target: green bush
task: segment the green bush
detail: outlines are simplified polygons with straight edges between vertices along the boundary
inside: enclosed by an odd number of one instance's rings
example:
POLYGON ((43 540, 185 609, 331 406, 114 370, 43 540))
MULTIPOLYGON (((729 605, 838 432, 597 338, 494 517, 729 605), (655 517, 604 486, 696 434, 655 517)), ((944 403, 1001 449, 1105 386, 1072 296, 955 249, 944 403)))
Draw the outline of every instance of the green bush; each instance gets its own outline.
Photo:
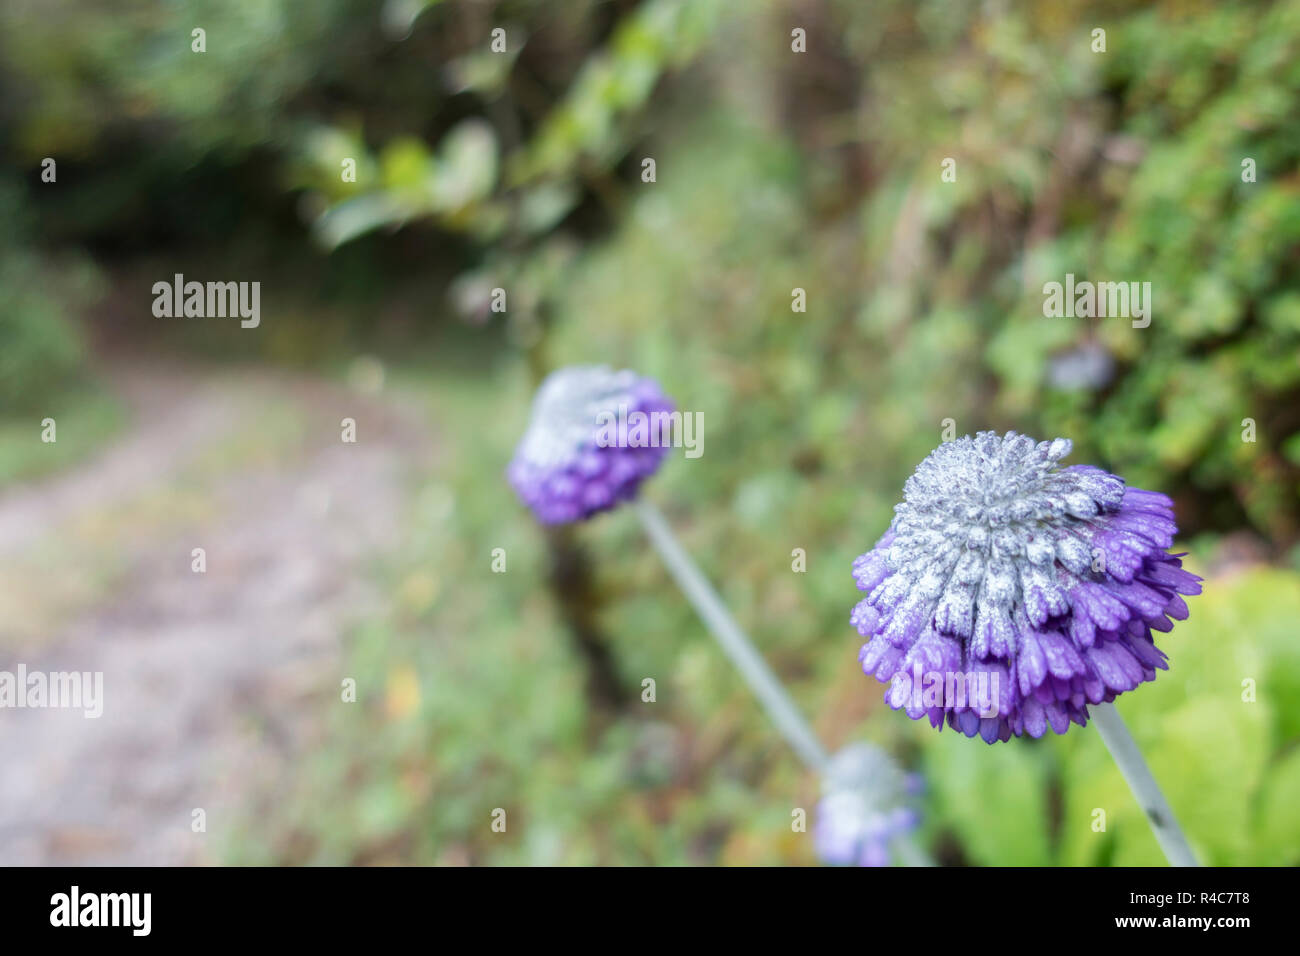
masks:
POLYGON ((100 282, 97 272, 85 262, 72 258, 51 262, 26 252, 12 250, 0 254, 0 415, 7 417, 18 413, 51 411, 63 392, 81 380, 86 349, 81 330, 73 316, 91 300, 100 282))
POLYGON ((1300 535, 1300 419, 1293 412, 1300 393, 1300 290, 1293 266, 1300 243, 1300 137, 1292 119, 1300 109, 1300 4, 1292 2, 1204 6, 1184 16, 1171 5, 1085 14, 1080 4, 1027 9, 1019 16, 925 29, 925 17, 884 34, 864 25, 845 42, 869 60, 877 85, 866 136, 883 176, 864 213, 870 280, 861 311, 861 329, 894 352, 889 374, 901 391, 924 377, 956 384, 945 409, 963 432, 993 424, 1074 437, 1079 454, 1103 462, 1139 484, 1173 493, 1187 529, 1227 529, 1248 522, 1283 550, 1300 535), (1042 284, 1062 280, 1069 271, 1081 280, 1152 282, 1153 312, 1150 328, 1134 328, 1127 320, 1044 318, 1042 284), (1114 370, 1088 386, 1063 382, 1057 366, 1088 349, 1114 370), (957 183, 939 181, 942 157, 957 159, 957 183), (1108 27, 1106 53, 1091 50, 1091 27, 1108 27), (1243 182, 1245 159, 1255 162, 1256 182, 1243 182), (1257 440, 1244 441, 1251 419, 1257 440))

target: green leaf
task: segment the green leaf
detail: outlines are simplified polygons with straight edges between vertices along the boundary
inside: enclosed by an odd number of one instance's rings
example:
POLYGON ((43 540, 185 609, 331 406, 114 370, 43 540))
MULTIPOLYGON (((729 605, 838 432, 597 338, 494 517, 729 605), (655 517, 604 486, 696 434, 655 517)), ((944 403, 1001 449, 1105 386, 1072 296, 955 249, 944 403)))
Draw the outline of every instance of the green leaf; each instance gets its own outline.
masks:
POLYGON ((377 228, 401 224, 408 216, 400 202, 385 194, 375 194, 346 201, 326 211, 314 223, 314 232, 318 240, 327 248, 332 249, 360 235, 377 228))
POLYGON ((927 780, 933 785, 937 816, 955 828, 972 862, 987 865, 1043 866, 1051 863, 1047 819, 1047 784, 1048 752, 1043 745, 1021 740, 989 746, 977 738, 971 739, 945 729, 926 753, 927 780))
POLYGON ((1300 749, 1295 749, 1271 769, 1261 793, 1254 837, 1253 864, 1271 866, 1294 866, 1300 863, 1300 749))

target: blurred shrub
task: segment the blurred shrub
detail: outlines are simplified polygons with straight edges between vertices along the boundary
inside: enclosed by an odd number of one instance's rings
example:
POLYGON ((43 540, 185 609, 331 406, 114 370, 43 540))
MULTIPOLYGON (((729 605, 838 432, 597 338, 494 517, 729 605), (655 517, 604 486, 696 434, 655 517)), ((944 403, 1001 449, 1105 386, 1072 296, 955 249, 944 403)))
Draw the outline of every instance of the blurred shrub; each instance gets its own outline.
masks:
POLYGON ((472 92, 499 129, 480 119, 463 120, 447 132, 435 152, 411 137, 398 137, 384 146, 378 159, 370 155, 355 132, 326 126, 305 136, 297 184, 313 186, 323 207, 314 225, 318 236, 328 249, 373 229, 430 217, 445 228, 469 232, 482 242, 504 241, 512 245, 550 230, 579 204, 581 183, 606 193, 615 186, 605 179, 626 154, 637 120, 663 74, 690 62, 710 36, 720 8, 714 0, 647 0, 618 22, 605 46, 589 55, 566 92, 546 115, 529 117, 517 97, 511 97, 510 73, 520 51, 529 44, 529 26, 506 31, 505 51, 484 50, 484 38, 443 70, 449 92, 472 92), (358 173, 354 187, 340 183, 339 164, 344 157, 357 158, 358 173), (535 135, 522 139, 517 133, 527 118, 537 123, 535 135), (498 184, 498 166, 506 167, 498 184))
POLYGON ((49 402, 74 381, 83 359, 83 345, 79 331, 69 317, 69 287, 85 286, 87 278, 86 267, 55 267, 29 254, 10 251, 0 259, 0 408, 6 412, 35 411, 50 407, 49 402), (82 273, 68 277, 67 271, 82 273))
POLYGON ((50 260, 37 254, 29 247, 29 219, 18 189, 0 179, 0 218, 7 226, 0 234, 0 415, 34 412, 51 413, 60 394, 80 380, 85 349, 81 331, 75 316, 99 294, 103 282, 98 272, 85 258, 72 252, 50 260))
POLYGON ((1179 4, 1099 11, 1076 4, 963 12, 939 21, 898 2, 866 12, 843 3, 846 46, 871 68, 862 100, 862 129, 880 178, 863 211, 868 263, 859 327, 892 350, 891 377, 901 391, 927 378, 961 384, 944 411, 964 433, 993 423, 1075 438, 1080 455, 1109 464, 1136 484, 1161 487, 1178 496, 1180 517, 1189 530, 1250 524, 1283 547, 1300 535, 1300 290, 1294 266, 1300 253, 1300 137, 1293 119, 1300 107, 1300 3, 1179 4), (1042 285, 1068 273, 1080 280, 1151 282, 1154 308, 1150 328, 1134 328, 1124 319, 1044 318, 1042 285), (957 182, 940 182, 940 161, 955 158, 957 182), (1092 28, 1107 28, 1106 53, 1092 51, 1092 28), (1243 159, 1256 164, 1257 182, 1243 182, 1243 159), (1247 418, 1257 423, 1257 442, 1242 441, 1247 418))
POLYGON ((84 160, 101 156, 110 140, 123 147, 125 137, 143 132, 180 139, 193 156, 216 150, 234 154, 281 136, 280 124, 296 96, 339 60, 338 33, 347 21, 375 20, 372 5, 349 0, 323 0, 305 5, 286 0, 144 0, 112 7, 91 0, 61 0, 57 3, 15 2, 0 7, 3 61, 20 98, 18 108, 10 107, 14 148, 28 159, 47 155, 84 160), (194 52, 193 30, 204 30, 204 52, 194 52))

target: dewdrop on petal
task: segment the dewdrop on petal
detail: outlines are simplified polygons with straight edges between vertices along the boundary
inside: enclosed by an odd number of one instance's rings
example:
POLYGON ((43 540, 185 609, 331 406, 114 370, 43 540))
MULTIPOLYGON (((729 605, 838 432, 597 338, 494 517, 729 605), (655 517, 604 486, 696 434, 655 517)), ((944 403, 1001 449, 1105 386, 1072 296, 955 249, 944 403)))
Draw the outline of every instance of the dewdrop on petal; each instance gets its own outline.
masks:
POLYGON ((655 381, 627 370, 615 371, 603 366, 570 366, 551 373, 537 390, 529 426, 508 468, 506 476, 523 502, 547 525, 579 521, 633 498, 641 482, 658 470, 667 448, 650 446, 635 437, 631 428, 619 430, 617 423, 637 414, 671 413, 673 406, 655 381))
POLYGON ((907 803, 909 795, 916 791, 916 778, 903 772, 886 752, 868 744, 858 743, 844 748, 832 758, 822 781, 823 796, 819 802, 814 827, 814 841, 817 854, 824 862, 835 865, 886 866, 892 861, 891 847, 896 839, 904 837, 919 824, 919 816, 907 803))
POLYGON ((1073 446, 1067 439, 1039 443, 1016 433, 984 432, 939 445, 908 480, 889 531, 852 566, 858 588, 868 594, 852 612, 851 622, 868 641, 859 653, 864 672, 891 684, 884 698, 891 707, 991 742, 1025 734, 1039 738, 1049 726, 1058 734, 1089 719, 1088 705, 1109 702, 1166 669, 1165 656, 1154 644, 1151 630, 1168 631, 1189 613, 1183 595, 1200 594, 1200 578, 1182 569, 1181 555, 1168 554, 1176 530, 1172 502, 1165 495, 1129 487, 1120 478, 1092 466, 1057 467, 1073 446), (956 686, 989 688, 988 700, 962 700, 956 686), (932 674, 950 686, 935 688, 932 674))

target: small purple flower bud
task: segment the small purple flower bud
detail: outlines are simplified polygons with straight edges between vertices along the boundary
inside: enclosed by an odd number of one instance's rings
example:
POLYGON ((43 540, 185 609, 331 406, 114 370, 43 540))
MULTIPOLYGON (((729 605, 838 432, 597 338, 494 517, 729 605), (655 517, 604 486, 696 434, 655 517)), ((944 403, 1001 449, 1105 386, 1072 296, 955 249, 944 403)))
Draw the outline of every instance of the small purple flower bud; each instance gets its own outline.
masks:
POLYGON ((673 405, 654 380, 600 366, 573 366, 557 370, 548 376, 536 393, 530 423, 507 470, 507 477, 519 496, 542 523, 557 524, 583 520, 634 497, 641 482, 657 470, 667 449, 648 429, 627 428, 627 423, 647 420, 656 413, 673 412, 673 405))
POLYGON ((814 840, 817 854, 824 862, 835 865, 884 866, 890 864, 892 841, 916 829, 920 816, 908 804, 909 778, 884 751, 864 742, 845 747, 833 757, 822 781, 823 796, 819 803, 814 828, 814 840))

